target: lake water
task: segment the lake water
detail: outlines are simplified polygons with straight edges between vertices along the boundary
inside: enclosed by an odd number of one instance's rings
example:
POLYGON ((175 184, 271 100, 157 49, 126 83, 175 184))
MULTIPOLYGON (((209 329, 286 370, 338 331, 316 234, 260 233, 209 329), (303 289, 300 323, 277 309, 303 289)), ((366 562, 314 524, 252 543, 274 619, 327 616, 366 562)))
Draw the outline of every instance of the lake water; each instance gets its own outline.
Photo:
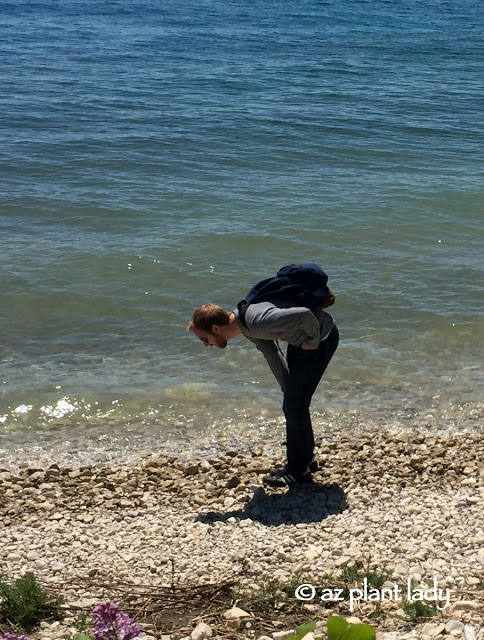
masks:
POLYGON ((484 15, 479 0, 392 3, 385 0, 218 1, 118 0, 3 0, 0 9, 0 267, 0 450, 4 456, 54 447, 72 450, 167 447, 176 442, 194 445, 202 435, 227 434, 236 441, 280 426, 280 393, 262 356, 241 336, 224 351, 204 348, 184 328, 195 305, 211 300, 232 309, 253 283, 288 263, 314 261, 324 266, 338 300, 331 310, 341 332, 341 344, 313 401, 319 433, 336 426, 404 426, 437 429, 482 428, 484 149, 484 15))

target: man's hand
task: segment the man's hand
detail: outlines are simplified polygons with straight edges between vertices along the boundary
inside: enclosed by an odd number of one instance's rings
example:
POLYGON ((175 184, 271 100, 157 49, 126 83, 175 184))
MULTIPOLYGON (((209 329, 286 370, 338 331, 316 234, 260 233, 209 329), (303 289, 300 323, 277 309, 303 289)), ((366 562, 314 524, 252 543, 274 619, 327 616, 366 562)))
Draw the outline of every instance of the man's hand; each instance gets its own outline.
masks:
POLYGON ((305 342, 304 342, 299 346, 304 350, 316 350, 317 348, 318 347, 311 346, 309 345, 305 342))

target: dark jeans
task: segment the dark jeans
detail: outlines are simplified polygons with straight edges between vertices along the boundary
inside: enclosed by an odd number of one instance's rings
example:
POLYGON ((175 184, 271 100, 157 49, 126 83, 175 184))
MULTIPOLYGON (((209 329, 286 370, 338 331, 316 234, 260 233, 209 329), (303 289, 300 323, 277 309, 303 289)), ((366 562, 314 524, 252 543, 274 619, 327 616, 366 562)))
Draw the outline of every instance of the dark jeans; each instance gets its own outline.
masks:
POLYGON ((283 409, 286 419, 287 447, 287 471, 295 477, 301 476, 306 470, 313 457, 314 449, 314 439, 309 410, 311 400, 320 380, 338 345, 339 339, 338 329, 334 327, 327 338, 314 350, 306 350, 289 345, 287 352, 287 362, 289 370, 289 377, 283 403, 283 409))

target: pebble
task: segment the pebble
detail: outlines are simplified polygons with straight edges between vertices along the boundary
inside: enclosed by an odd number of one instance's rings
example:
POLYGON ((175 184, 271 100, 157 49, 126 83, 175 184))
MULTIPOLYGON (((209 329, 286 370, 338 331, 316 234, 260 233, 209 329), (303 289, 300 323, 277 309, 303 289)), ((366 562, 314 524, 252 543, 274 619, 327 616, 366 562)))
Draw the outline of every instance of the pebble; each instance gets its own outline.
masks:
POLYGON ((440 623, 425 623, 420 631, 422 635, 427 635, 431 638, 436 638, 442 635, 445 631, 445 625, 440 623))
POLYGON ((203 622, 200 622, 192 632, 191 635, 191 640, 204 640, 207 638, 212 638, 213 632, 210 626, 203 622))
POLYGON ((467 584, 470 586, 476 586, 480 584, 481 582, 482 581, 478 578, 474 577, 468 577, 466 580, 467 584))
MULTIPOLYGON (((29 562, 44 585, 56 587, 64 579, 63 595, 70 606, 92 606, 100 596, 80 579, 76 582, 68 578, 99 574, 104 581, 125 580, 154 587, 171 584, 172 572, 178 584, 219 583, 231 578, 259 585, 277 577, 284 581, 299 571, 302 582, 325 586, 321 578, 330 571, 337 576, 347 567, 370 556, 372 567, 386 567, 394 572, 391 581, 405 589, 410 577, 432 588, 435 576, 438 588, 450 587, 453 604, 443 612, 445 627, 439 620, 428 622, 405 639, 454 639, 460 634, 465 636, 463 624, 471 619, 476 628, 483 624, 483 592, 478 589, 484 557, 484 528, 481 505, 466 502, 466 498, 483 496, 477 486, 482 484, 484 449, 483 438, 469 434, 442 436, 419 434, 416 443, 410 430, 402 439, 388 433, 370 434, 355 431, 349 438, 341 434, 321 444, 315 454, 326 463, 315 479, 318 485, 289 491, 265 489, 260 477, 278 462, 261 451, 259 455, 211 456, 199 460, 160 454, 156 458, 113 467, 99 465, 79 470, 51 469, 44 472, 32 461, 32 469, 20 468, 14 472, 0 472, 0 555, 4 574, 18 576, 29 562)), ((247 622, 252 613, 233 607, 230 620, 247 622)), ((282 625, 279 629, 277 640, 290 636, 282 625)), ((393 636, 381 640, 401 640, 407 631, 393 636)), ((402 626, 409 619, 400 609, 402 626)), ((402 603, 392 603, 394 613, 402 603)), ((308 617, 321 615, 307 610, 308 617)))
POLYGON ((223 613, 223 617, 227 620, 233 620, 245 618, 250 618, 251 614, 245 611, 238 607, 235 606, 228 610, 223 613))
POLYGON ((445 626, 445 631, 449 634, 453 635, 462 634, 465 626, 461 621, 457 620, 450 620, 445 626))
POLYGON ((477 611, 481 609, 482 605, 479 603, 471 601, 457 601, 452 605, 450 609, 450 613, 461 611, 477 611))
POLYGON ((333 563, 334 566, 338 568, 344 567, 350 563, 352 559, 348 556, 341 556, 340 558, 336 559, 333 563))
POLYGON ((309 632, 303 636, 301 640, 315 640, 315 635, 313 632, 309 632))
POLYGON ((294 629, 289 629, 283 631, 273 632, 272 636, 274 640, 284 640, 296 634, 294 629))

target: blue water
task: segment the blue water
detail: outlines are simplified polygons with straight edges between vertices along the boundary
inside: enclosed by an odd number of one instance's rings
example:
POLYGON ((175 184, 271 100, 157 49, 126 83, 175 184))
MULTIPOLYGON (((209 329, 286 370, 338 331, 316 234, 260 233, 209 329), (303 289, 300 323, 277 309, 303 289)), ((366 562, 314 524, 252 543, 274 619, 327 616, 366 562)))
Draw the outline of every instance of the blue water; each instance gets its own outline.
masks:
POLYGON ((0 446, 5 452, 21 445, 46 446, 81 435, 97 440, 116 429, 119 437, 133 429, 142 436, 210 432, 214 424, 243 432, 245 421, 280 415, 280 398, 275 384, 259 354, 241 337, 222 353, 204 349, 183 330, 194 306, 209 299, 232 309, 254 282, 290 262, 317 261, 327 270, 338 300, 333 313, 342 333, 341 346, 313 403, 322 416, 343 424, 355 411, 363 423, 479 429, 482 408, 484 136, 484 21, 481 2, 389 2, 382 0, 166 2, 15 0, 0 5, 0 222, 2 283, 0 289, 0 446))

